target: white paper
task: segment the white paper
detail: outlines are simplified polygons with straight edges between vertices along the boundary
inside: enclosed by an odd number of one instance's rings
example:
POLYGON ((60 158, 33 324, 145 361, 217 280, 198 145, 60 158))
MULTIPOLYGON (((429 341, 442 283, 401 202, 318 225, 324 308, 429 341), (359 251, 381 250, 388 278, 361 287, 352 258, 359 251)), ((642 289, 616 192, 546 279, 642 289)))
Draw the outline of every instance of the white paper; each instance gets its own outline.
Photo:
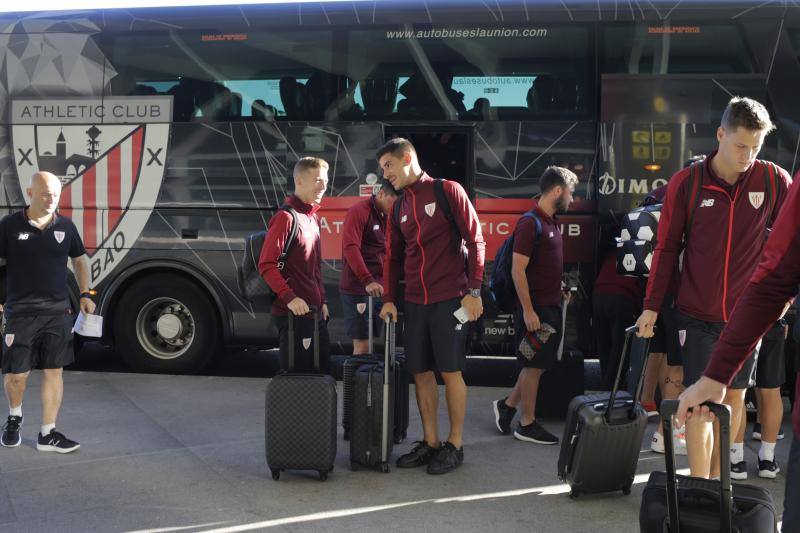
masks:
POLYGON ((72 331, 86 337, 101 337, 102 333, 103 317, 99 315, 93 314, 87 315, 81 311, 78 316, 72 331))

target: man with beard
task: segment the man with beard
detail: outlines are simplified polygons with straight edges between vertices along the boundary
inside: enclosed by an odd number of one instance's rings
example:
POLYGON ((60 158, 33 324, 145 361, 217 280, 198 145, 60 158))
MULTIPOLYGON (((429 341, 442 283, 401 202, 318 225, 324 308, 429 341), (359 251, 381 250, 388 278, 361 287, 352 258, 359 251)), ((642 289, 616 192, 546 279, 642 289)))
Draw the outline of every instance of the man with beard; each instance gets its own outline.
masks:
POLYGON ((535 418, 535 409, 540 378, 556 361, 562 334, 562 305, 568 298, 562 291, 563 267, 563 244, 562 237, 554 215, 566 212, 573 200, 573 193, 578 181, 577 175, 565 168, 552 166, 546 169, 539 180, 541 194, 537 204, 532 211, 532 215, 523 215, 517 223, 513 234, 514 240, 511 272, 518 298, 518 307, 515 313, 515 346, 519 346, 525 336, 534 334, 546 323, 556 330, 530 360, 518 352, 517 357, 522 367, 515 386, 509 396, 493 403, 497 428, 504 434, 509 434, 512 421, 520 404, 522 412, 520 422, 513 435, 519 440, 541 444, 557 444, 560 440, 538 423, 535 418))

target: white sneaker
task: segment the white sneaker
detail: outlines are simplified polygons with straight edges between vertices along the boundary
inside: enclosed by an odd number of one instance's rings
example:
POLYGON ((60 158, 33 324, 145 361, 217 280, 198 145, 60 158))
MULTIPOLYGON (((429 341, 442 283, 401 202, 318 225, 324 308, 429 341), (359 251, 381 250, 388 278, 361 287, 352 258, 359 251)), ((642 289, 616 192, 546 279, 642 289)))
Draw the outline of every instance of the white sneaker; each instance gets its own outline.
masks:
MULTIPOLYGON (((685 439, 684 434, 677 430, 673 430, 673 447, 675 455, 687 455, 685 439)), ((655 453, 664 454, 665 452, 663 437, 660 433, 654 432, 651 442, 650 449, 655 453)))
POLYGON ((655 431, 651 439, 650 448, 652 452, 661 454, 665 454, 665 449, 662 435, 655 431))

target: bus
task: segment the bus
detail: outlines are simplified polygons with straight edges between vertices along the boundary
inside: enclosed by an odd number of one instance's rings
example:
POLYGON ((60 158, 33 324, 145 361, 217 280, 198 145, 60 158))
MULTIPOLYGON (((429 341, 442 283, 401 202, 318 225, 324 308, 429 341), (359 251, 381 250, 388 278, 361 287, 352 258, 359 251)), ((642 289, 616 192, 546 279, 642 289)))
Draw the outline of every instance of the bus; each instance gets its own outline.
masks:
MULTIPOLYGON (((571 210, 559 219, 564 237, 567 281, 580 289, 567 314, 567 344, 592 353, 591 291, 608 226, 679 169, 688 158, 713 151, 719 117, 731 95, 750 96, 766 104, 778 126, 760 155, 795 173, 800 142, 800 105, 795 94, 800 78, 800 11, 794 2, 505 0, 265 2, 215 0, 211 6, 174 5, 188 2, 165 0, 160 7, 140 7, 140 0, 86 0, 86 10, 9 12, 20 7, 0 6, 0 175, 3 212, 24 207, 26 182, 37 169, 55 173, 64 183, 59 210, 77 223, 87 249, 99 313, 104 316, 103 342, 115 347, 132 370, 193 373, 224 347, 270 347, 278 343, 267 305, 247 303, 237 291, 236 274, 245 236, 262 228, 291 191, 291 169, 300 156, 318 156, 330 163, 329 191, 320 210, 325 283, 332 315, 330 333, 335 350, 350 351, 338 297, 342 224, 347 208, 371 192, 381 176, 374 153, 389 137, 406 136, 417 146, 423 167, 433 176, 460 181, 475 204, 487 243, 487 264, 538 192, 537 179, 548 165, 566 166, 581 178, 571 210)), ((484 290, 485 313, 472 332, 470 354, 491 357, 510 356, 513 331, 509 316, 499 313, 484 290)))

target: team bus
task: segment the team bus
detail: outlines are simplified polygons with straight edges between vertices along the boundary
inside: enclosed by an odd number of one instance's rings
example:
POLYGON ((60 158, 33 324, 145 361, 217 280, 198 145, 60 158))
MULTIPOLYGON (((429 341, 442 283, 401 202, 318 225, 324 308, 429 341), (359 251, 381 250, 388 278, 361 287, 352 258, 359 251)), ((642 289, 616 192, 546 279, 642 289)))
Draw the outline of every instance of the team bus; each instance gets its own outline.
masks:
MULTIPOLYGON (((24 206, 26 182, 37 169, 53 172, 64 182, 59 210, 74 220, 86 244, 106 342, 114 346, 133 370, 194 372, 223 346, 266 347, 277 344, 268 308, 241 299, 235 277, 245 235, 261 229, 291 190, 291 169, 299 156, 319 156, 330 162, 330 184, 321 212, 324 275, 332 316, 330 337, 343 354, 349 350, 337 290, 341 261, 341 226, 347 208, 372 191, 380 176, 374 152, 388 137, 405 136, 413 140, 430 175, 460 181, 477 207, 490 260, 537 193, 537 178, 548 165, 566 165, 582 179, 571 211, 561 218, 569 281, 580 289, 569 309, 567 343, 591 352, 590 298, 604 226, 670 177, 689 157, 713 150, 720 114, 731 95, 751 96, 767 104, 779 130, 768 137, 762 155, 795 172, 800 141, 800 110, 796 92, 800 78, 800 11, 795 2, 502 0, 266 2, 216 0, 204 8, 170 0, 141 8, 142 0, 84 0, 63 11, 9 12, 24 5, 4 2, 0 15, 0 202, 6 212, 24 206)), ((509 317, 498 313, 485 290, 486 313, 473 332, 471 352, 483 357, 512 354, 509 317)), ((47 9, 53 2, 29 0, 24 9, 47 9)))

